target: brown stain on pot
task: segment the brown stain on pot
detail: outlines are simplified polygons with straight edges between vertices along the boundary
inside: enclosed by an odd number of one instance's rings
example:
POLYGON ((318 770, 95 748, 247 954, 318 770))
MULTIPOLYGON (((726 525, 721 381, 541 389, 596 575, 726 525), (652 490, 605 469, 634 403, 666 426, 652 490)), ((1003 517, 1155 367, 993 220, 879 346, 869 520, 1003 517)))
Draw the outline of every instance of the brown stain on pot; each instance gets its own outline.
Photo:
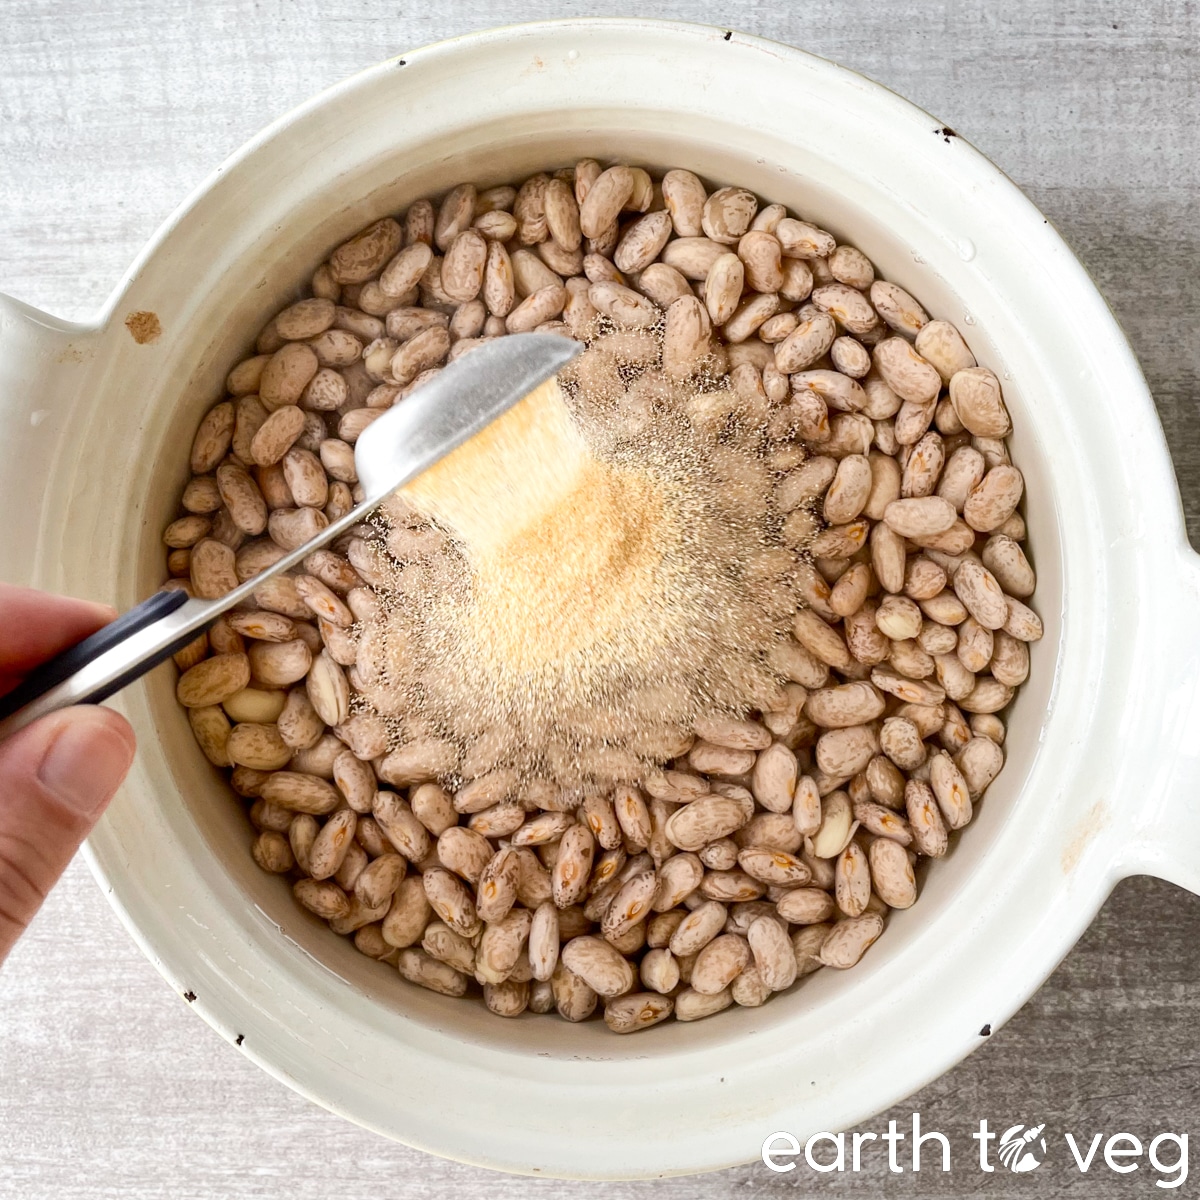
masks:
POLYGON ((161 322, 155 312, 140 310, 128 314, 124 322, 135 342, 140 345, 154 342, 161 336, 162 330, 161 322))
POLYGON ((1100 800, 1093 805, 1075 827, 1071 839, 1061 854, 1060 864, 1064 874, 1069 874, 1074 870, 1091 841, 1111 822, 1111 811, 1105 801, 1100 800))

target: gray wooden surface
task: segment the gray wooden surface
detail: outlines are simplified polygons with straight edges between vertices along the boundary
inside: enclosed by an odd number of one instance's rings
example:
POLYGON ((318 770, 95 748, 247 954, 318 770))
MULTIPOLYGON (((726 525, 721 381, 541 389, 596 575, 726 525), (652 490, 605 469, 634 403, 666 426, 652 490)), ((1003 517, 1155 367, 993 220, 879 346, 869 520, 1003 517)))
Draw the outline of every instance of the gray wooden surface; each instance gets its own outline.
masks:
MULTIPOLYGON (((1175 459, 1194 543, 1200 540, 1200 138, 1200 7, 1161 0, 924 2, 642 0, 637 6, 569 1, 226 0, 165 4, 160 0, 0 0, 0 289, 66 317, 86 317, 103 299, 154 227, 220 160, 265 123, 328 84, 395 52, 464 31, 513 21, 623 11, 714 22, 794 43, 863 71, 924 106, 988 153, 1049 215, 1094 274, 1131 338, 1154 392, 1175 459)), ((509 1178, 432 1159, 358 1130, 301 1100, 249 1064, 190 1013, 134 948, 83 867, 76 863, 0 976, 0 1196, 41 1198, 289 1196, 290 1200, 467 1197, 729 1197, 820 1193, 948 1195, 985 1188, 990 1196, 1119 1196, 1151 1188, 1152 1175, 1069 1170, 1062 1150, 1033 1176, 953 1174, 771 1175, 759 1164, 703 1178, 599 1187, 509 1178)), ((918 1107, 926 1125, 959 1136, 983 1116, 995 1127, 1037 1120, 1085 1132, 1185 1130, 1200 1112, 1200 900, 1155 881, 1122 884, 1078 947, 1025 1009, 967 1062, 895 1111, 903 1121, 918 1107)))

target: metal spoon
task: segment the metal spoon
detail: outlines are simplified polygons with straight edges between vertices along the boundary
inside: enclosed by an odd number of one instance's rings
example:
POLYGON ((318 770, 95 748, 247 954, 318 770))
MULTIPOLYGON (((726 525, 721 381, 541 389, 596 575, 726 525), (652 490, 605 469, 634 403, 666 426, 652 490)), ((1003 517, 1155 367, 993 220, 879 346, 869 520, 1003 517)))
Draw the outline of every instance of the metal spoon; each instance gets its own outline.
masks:
POLYGON ((479 347, 447 367, 405 401, 388 410, 363 431, 355 446, 355 466, 365 497, 361 504, 262 572, 216 600, 199 600, 179 590, 160 591, 94 634, 38 668, 0 701, 0 740, 43 715, 77 703, 100 703, 196 638, 228 610, 250 597, 265 581, 298 565, 305 557, 363 520, 389 495, 479 432, 572 360, 584 347, 557 334, 523 334, 504 337, 479 347))

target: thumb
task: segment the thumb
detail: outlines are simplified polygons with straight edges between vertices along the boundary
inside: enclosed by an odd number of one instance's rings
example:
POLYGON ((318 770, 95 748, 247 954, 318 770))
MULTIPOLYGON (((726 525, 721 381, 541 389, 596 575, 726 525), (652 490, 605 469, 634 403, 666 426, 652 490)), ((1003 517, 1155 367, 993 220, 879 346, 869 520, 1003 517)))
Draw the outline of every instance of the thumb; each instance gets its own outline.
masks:
POLYGON ((104 810, 131 765, 135 747, 133 732, 122 716, 99 706, 79 706, 48 715, 0 743, 0 962, 7 954, 104 810))

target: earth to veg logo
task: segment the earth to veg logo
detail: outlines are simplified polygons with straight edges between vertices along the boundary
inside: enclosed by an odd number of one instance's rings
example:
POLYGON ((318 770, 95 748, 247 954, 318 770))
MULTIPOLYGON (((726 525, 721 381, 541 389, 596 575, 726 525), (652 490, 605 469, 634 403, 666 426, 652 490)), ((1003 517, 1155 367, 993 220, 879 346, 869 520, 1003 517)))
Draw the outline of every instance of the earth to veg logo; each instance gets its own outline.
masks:
MULTIPOLYGON (((1180 1188, 1188 1176, 1188 1133, 1158 1132, 1147 1144, 1130 1132, 1092 1132, 1078 1136, 1073 1132, 1047 1135, 1046 1123, 1010 1124, 998 1134, 984 1118, 969 1138, 978 1144, 976 1153, 963 1147, 957 1152, 961 1171, 991 1174, 998 1170, 1027 1175, 1049 1161, 1084 1175, 1109 1171, 1124 1176, 1143 1169, 1158 1176, 1152 1182, 1160 1189, 1180 1188)), ((802 1164, 815 1173, 856 1172, 885 1163, 890 1174, 929 1169, 951 1172, 952 1148, 950 1138, 939 1131, 922 1131, 920 1113, 912 1113, 911 1136, 890 1119, 886 1132, 815 1133, 804 1142, 785 1130, 769 1135, 762 1144, 761 1159, 771 1172, 789 1173, 802 1164)))
POLYGON ((1022 1125, 1014 1125, 1000 1135, 999 1150, 1000 1161, 1015 1173, 1022 1173, 1036 1169, 1045 1158, 1047 1150, 1045 1138, 1040 1136, 1046 1125, 1042 1124, 1027 1128, 1022 1125))

